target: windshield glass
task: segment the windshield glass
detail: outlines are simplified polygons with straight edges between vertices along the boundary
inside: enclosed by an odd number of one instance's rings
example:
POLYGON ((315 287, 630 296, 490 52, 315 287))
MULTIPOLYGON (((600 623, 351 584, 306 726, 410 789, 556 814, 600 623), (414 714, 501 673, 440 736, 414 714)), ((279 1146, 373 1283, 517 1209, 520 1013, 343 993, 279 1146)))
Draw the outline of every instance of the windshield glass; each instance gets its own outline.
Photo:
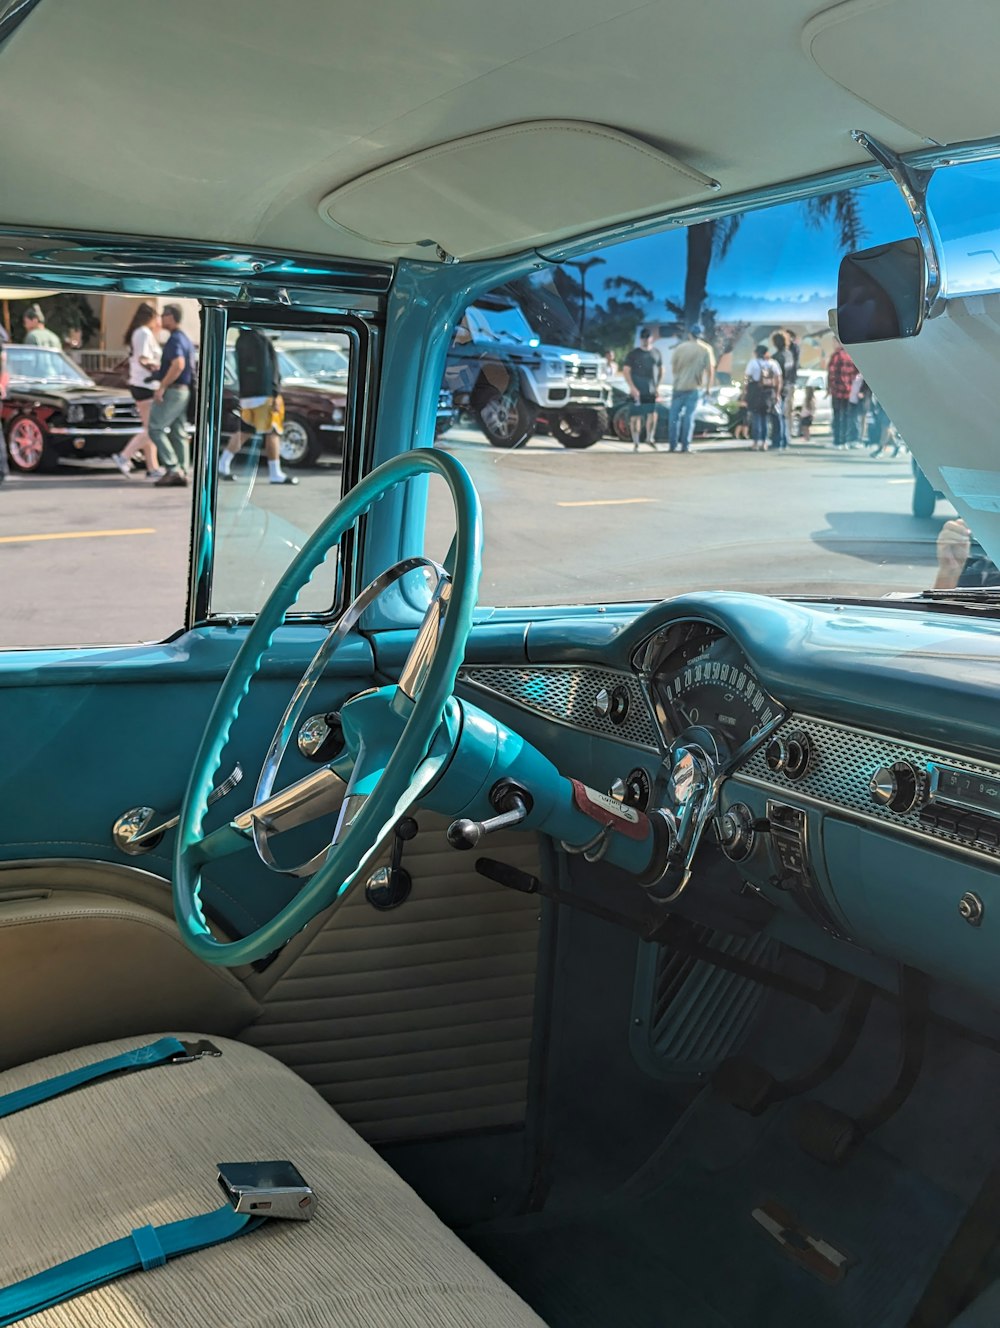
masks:
POLYGON ((478 322, 496 337, 514 342, 532 345, 539 345, 539 334, 533 329, 522 311, 519 307, 499 307, 492 304, 486 306, 477 306, 478 322))
MULTIPOLYGON (((486 549, 482 602, 499 606, 652 600, 693 589, 729 589, 781 595, 887 596, 982 581, 986 520, 959 525, 921 410, 911 410, 904 429, 879 395, 879 375, 869 382, 830 329, 839 264, 846 252, 914 235, 913 222, 894 184, 882 183, 840 194, 768 208, 618 244, 505 285, 496 293, 518 305, 510 324, 529 324, 541 352, 538 364, 504 359, 502 346, 452 346, 445 380, 453 392, 458 421, 439 442, 463 459, 485 499, 486 549), (550 377, 545 349, 558 344, 600 353, 610 377, 550 377)), ((935 176, 932 199, 957 289, 999 287, 1000 166, 982 163, 935 176)), ((970 395, 972 363, 940 382, 933 365, 913 365, 922 390, 952 403, 970 395)), ((904 365, 929 335, 930 319, 920 337, 887 348, 904 365)), ((431 497, 430 543, 439 513, 431 497)), ((482 313, 493 325, 500 313, 488 307, 482 313)))
POLYGON ((342 383, 347 381, 349 366, 348 357, 335 347, 292 343, 287 347, 278 348, 283 376, 294 376, 319 380, 335 380, 342 383))
POLYGON ((92 381, 61 351, 19 345, 7 347, 7 370, 12 381, 20 380, 35 382, 72 384, 84 386, 93 385, 92 381))

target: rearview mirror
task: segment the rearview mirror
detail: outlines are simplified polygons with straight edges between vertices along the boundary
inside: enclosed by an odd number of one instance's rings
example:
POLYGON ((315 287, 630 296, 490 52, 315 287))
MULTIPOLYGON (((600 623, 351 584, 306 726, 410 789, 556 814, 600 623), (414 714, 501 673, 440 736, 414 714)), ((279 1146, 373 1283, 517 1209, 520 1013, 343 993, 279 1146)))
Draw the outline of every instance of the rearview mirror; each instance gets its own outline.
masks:
POLYGON ((916 238, 909 238, 849 254, 842 260, 839 271, 837 306, 837 332, 842 344, 851 345, 917 336, 923 323, 926 288, 926 268, 920 244, 916 238))

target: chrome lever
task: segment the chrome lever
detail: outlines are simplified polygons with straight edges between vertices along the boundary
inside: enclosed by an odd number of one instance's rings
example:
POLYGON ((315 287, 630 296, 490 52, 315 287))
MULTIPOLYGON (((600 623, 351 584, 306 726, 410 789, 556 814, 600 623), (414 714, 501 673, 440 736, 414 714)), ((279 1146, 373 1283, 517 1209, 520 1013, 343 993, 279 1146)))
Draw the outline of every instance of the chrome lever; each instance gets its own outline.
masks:
MULTIPOLYGON (((126 811, 115 822, 112 828, 112 836, 115 847, 121 852, 131 855, 139 855, 150 851, 157 846, 164 834, 179 823, 180 812, 158 825, 148 828, 156 813, 152 807, 140 806, 126 811)), ((243 770, 238 762, 230 775, 210 792, 206 805, 211 805, 231 792, 243 779, 243 770)))

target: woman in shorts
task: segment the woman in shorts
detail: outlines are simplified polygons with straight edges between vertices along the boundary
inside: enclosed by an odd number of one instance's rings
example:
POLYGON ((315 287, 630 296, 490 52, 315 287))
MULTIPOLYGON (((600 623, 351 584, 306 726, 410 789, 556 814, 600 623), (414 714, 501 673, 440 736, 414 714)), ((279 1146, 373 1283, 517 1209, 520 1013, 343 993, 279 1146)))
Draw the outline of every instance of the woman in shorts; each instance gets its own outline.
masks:
POLYGON ((147 478, 159 478, 164 472, 158 466, 157 450, 147 431, 155 386, 149 375, 160 368, 161 350, 155 334, 160 325, 160 314, 151 304, 142 301, 136 309, 125 335, 125 344, 128 350, 128 365, 127 384, 143 426, 142 432, 135 435, 121 452, 111 458, 126 477, 132 473, 132 458, 141 450, 145 461, 147 478))

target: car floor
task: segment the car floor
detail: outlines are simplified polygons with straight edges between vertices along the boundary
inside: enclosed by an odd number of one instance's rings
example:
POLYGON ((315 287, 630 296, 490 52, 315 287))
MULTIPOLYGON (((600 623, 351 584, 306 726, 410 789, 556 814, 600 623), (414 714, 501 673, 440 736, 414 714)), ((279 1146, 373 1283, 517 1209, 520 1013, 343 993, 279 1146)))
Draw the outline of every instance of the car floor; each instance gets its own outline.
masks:
MULTIPOLYGON (((900 1109, 838 1165, 820 1161, 801 1149, 793 1126, 801 1099, 788 1099, 753 1117, 718 1096, 706 1078, 676 1076, 669 1087, 628 1072, 616 1077, 621 1047, 603 1079, 594 1075, 583 1029, 593 1034, 592 1057, 606 1028, 588 1016, 607 1004, 612 982, 594 984, 594 937, 561 971, 572 987, 590 952, 591 996, 579 985, 574 1037, 560 1039, 566 1061, 549 1105, 550 1188, 541 1210, 474 1224, 460 1234, 554 1328, 624 1325, 634 1328, 860 1328, 944 1328, 995 1274, 1000 1205, 995 1201, 979 1231, 975 1266, 964 1267, 958 1231, 1000 1161, 1000 1045, 970 1038, 954 1025, 931 1022, 921 1076, 900 1109), (953 1285, 934 1309, 921 1299, 940 1264, 953 1285)), ((899 1058, 897 1003, 876 995, 858 1042, 844 1065, 808 1096, 857 1116, 891 1086, 899 1058)), ((772 991, 763 1003, 740 1052, 784 1077, 814 1062, 835 1036, 838 1017, 772 991)), ((608 959, 608 929, 603 928, 602 956, 608 959)))

